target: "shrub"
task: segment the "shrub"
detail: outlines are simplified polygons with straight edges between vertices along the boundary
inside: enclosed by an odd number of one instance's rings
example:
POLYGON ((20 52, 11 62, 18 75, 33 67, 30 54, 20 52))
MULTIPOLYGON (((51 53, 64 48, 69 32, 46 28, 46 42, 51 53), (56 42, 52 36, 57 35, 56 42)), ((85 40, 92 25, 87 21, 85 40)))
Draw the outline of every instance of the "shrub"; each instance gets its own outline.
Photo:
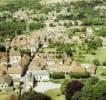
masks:
POLYGON ((51 98, 41 93, 33 92, 35 91, 29 91, 31 92, 27 92, 23 93, 20 100, 51 100, 51 98))
POLYGON ((98 59, 94 59, 93 62, 94 65, 99 66, 100 65, 100 61, 98 59))
POLYGON ((101 74, 102 76, 106 76, 106 72, 102 72, 101 74))
POLYGON ((86 72, 85 73, 77 72, 71 72, 70 75, 71 78, 89 78, 90 77, 90 73, 86 72))
POLYGON ((106 100, 106 81, 101 81, 97 82, 97 83, 93 88, 93 95, 92 100, 106 100))
POLYGON ((100 80, 96 77, 92 77, 90 78, 86 81, 87 86, 89 83, 90 85, 94 85, 100 80))
POLYGON ((65 78, 65 76, 63 72, 55 72, 51 73, 51 78, 54 79, 61 79, 65 78))
POLYGON ((104 66, 106 66, 106 61, 105 61, 101 64, 104 66))
POLYGON ((44 27, 44 25, 42 23, 38 22, 33 22, 29 23, 29 28, 31 31, 36 30, 37 30, 44 27))
POLYGON ((96 52, 95 51, 91 51, 92 56, 93 55, 96 55, 96 52))
POLYGON ((54 27, 56 26, 52 23, 50 23, 49 25, 50 27, 54 27))

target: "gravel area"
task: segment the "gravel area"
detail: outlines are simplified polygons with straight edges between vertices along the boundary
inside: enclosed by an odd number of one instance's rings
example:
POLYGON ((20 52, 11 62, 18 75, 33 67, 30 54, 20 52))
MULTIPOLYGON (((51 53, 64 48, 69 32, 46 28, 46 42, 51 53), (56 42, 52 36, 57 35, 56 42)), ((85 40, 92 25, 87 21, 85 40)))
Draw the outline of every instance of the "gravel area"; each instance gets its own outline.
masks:
POLYGON ((36 87, 34 89, 35 91, 44 93, 45 92, 48 90, 58 88, 60 88, 61 84, 58 84, 50 82, 38 82, 36 87))

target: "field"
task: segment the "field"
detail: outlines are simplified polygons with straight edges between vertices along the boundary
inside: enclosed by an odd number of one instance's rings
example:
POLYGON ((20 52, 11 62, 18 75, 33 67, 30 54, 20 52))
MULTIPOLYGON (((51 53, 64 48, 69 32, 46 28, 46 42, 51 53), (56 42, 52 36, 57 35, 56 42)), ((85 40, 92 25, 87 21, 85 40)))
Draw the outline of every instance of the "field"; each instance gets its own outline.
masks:
POLYGON ((98 66, 96 74, 98 75, 102 73, 103 72, 105 72, 106 74, 106 66, 98 66))
POLYGON ((91 62, 95 59, 97 59, 101 62, 99 63, 104 63, 102 62, 106 61, 106 48, 100 48, 96 51, 96 55, 94 55, 88 54, 84 55, 84 62, 91 63, 93 63, 91 62))
POLYGON ((0 5, 4 5, 7 4, 13 0, 0 0, 0 5))
POLYGON ((15 93, 13 92, 0 92, 0 100, 6 100, 7 97, 15 93))
POLYGON ((65 100, 65 96, 63 95, 61 95, 60 90, 61 89, 51 89, 53 90, 49 90, 46 92, 44 93, 52 98, 52 100, 65 100))
POLYGON ((43 51, 46 52, 56 52, 56 48, 44 48, 43 51))

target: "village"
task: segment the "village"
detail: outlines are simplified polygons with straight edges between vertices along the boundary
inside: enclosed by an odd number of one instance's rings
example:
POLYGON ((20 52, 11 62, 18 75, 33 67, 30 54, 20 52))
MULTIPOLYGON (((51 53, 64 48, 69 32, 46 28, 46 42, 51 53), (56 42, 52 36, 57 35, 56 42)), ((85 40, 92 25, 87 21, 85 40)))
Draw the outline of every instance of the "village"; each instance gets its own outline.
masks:
POLYGON ((106 0, 0 0, 0 100, 106 100, 106 89, 105 91, 106 85, 106 0))
MULTIPOLYGON (((3 91, 8 91, 16 89, 18 85, 20 86, 22 82, 22 90, 23 92, 28 91, 31 89, 36 88, 34 84, 36 82, 34 82, 35 80, 39 82, 52 82, 51 74, 56 72, 61 73, 61 72, 64 73, 65 76, 72 72, 77 72, 84 73, 88 72, 92 75, 95 75, 96 73, 96 69, 97 69, 96 65, 88 63, 81 63, 78 61, 72 60, 65 52, 63 53, 59 53, 55 51, 50 52, 52 51, 43 52, 39 51, 43 48, 44 49, 48 47, 48 46, 45 40, 41 36, 43 35, 36 34, 36 36, 35 37, 32 33, 32 36, 28 36, 28 37, 24 35, 14 38, 10 45, 11 47, 9 54, 9 62, 7 62, 7 56, 3 56, 2 62, 0 64, 0 73, 2 77, 1 76, 0 83, 0 90, 3 91), (27 56, 29 55, 23 52, 21 54, 17 48, 21 48, 23 50, 30 50, 30 56, 27 56), (27 66, 28 64, 28 67, 25 73, 25 75, 22 75, 24 70, 23 67, 27 66), (42 47, 38 52, 39 43, 42 43, 42 47), (6 80, 5 78, 7 78, 10 77, 10 80, 6 80), (32 56, 34 56, 32 61, 31 58, 32 56), (12 85, 10 84, 12 81, 12 85)), ((52 86, 49 88, 52 89, 52 86)), ((5 51, 4 54, 5 55, 6 55, 5 51)), ((43 90, 39 92, 41 92, 44 90, 42 89, 43 90)), ((58 87, 53 87, 56 88, 58 87)))

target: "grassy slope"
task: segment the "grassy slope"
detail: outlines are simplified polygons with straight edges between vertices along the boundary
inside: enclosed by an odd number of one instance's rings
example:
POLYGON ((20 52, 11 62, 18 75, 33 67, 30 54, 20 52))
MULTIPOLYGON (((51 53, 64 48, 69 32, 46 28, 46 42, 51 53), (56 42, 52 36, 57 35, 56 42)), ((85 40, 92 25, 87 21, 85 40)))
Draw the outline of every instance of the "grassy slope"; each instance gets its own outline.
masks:
POLYGON ((6 100, 7 97, 15 93, 13 92, 0 92, 0 100, 6 100))
POLYGON ((61 93, 60 94, 60 89, 51 89, 53 90, 49 90, 46 92, 44 93, 52 98, 52 100, 65 100, 65 96, 64 95, 60 95, 61 93))
POLYGON ((98 59, 101 63, 105 61, 106 61, 106 48, 100 48, 102 49, 98 49, 96 53, 96 55, 93 55, 89 54, 85 55, 85 62, 92 63, 92 62, 94 59, 98 59))
POLYGON ((0 0, 0 5, 4 5, 9 3, 10 2, 14 0, 0 0))
POLYGON ((97 69, 97 74, 102 74, 100 73, 105 72, 106 74, 106 66, 99 66, 97 69))

